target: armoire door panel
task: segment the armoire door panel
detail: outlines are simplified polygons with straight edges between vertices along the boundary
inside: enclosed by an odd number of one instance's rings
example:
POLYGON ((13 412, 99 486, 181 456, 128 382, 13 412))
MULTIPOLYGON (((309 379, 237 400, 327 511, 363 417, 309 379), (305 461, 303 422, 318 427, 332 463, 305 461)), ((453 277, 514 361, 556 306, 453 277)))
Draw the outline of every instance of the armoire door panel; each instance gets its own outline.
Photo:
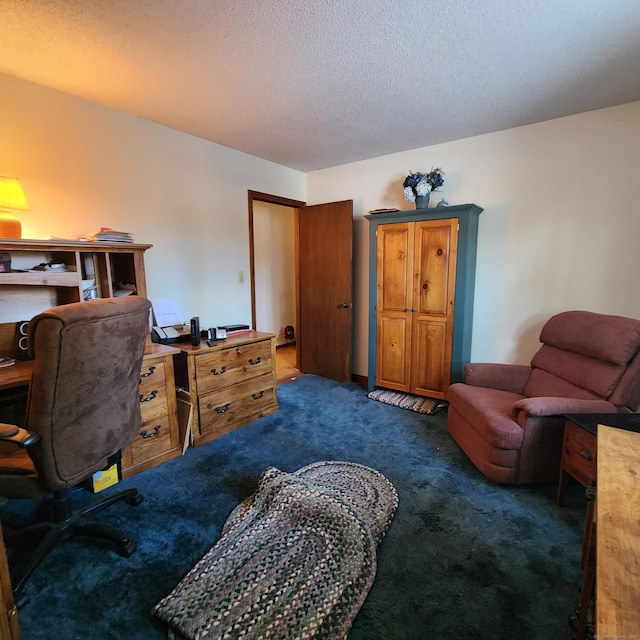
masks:
POLYGON ((408 285, 413 253, 413 236, 407 224, 392 224, 382 229, 378 245, 378 299, 377 303, 379 312, 407 311, 411 304, 411 289, 408 285))
POLYGON ((406 340, 411 328, 407 327, 407 316, 392 317, 386 316, 380 320, 378 341, 379 347, 379 356, 377 360, 377 378, 383 386, 397 390, 408 391, 410 382, 410 351, 407 347, 406 340))
POLYGON ((456 265, 455 256, 455 241, 456 229, 452 226, 456 221, 445 220, 441 221, 428 221, 416 224, 415 239, 415 253, 414 306, 419 313, 446 316, 450 313, 449 302, 453 297, 449 288, 455 281, 450 276, 456 265))
POLYGON ((413 350, 411 378, 411 392, 418 395, 423 395, 441 399, 445 397, 450 368, 450 356, 447 360, 447 354, 450 350, 447 335, 447 322, 440 320, 416 320, 413 330, 413 350))
POLYGON ((415 223, 415 272, 413 298, 416 310, 412 340, 412 356, 411 388, 413 393, 438 398, 444 398, 450 382, 457 255, 458 222, 454 219, 428 220, 415 223))

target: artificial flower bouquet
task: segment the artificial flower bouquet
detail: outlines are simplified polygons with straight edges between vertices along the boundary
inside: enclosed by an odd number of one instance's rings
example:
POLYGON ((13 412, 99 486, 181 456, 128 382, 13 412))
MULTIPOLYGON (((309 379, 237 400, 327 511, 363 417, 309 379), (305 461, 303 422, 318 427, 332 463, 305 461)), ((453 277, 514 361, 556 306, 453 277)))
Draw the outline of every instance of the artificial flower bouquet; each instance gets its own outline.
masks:
POLYGON ((403 182, 404 195, 405 201, 414 202, 417 196, 424 196, 442 186, 444 182, 443 178, 444 172, 440 167, 433 168, 428 173, 414 172, 410 172, 403 182))

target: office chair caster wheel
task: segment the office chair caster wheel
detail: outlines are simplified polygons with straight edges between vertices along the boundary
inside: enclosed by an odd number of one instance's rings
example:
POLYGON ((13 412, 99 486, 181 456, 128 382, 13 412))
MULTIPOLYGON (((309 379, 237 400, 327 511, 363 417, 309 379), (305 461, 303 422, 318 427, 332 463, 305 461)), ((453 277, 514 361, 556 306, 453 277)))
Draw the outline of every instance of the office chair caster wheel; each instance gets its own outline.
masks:
POLYGON ((135 542, 129 541, 126 545, 121 547, 119 550, 119 554, 123 557, 127 558, 131 557, 136 550, 137 546, 135 542))
POLYGON ((142 494, 138 493, 134 494, 136 495, 131 496, 126 499, 126 503, 132 506, 137 506, 141 504, 143 502, 144 498, 142 494))

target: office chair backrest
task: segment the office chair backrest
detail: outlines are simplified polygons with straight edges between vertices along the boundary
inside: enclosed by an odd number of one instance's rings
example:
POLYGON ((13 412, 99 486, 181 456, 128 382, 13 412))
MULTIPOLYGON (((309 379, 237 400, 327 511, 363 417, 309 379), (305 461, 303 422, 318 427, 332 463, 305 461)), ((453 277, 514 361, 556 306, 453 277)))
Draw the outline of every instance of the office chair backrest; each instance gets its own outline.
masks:
POLYGON ((29 347, 34 360, 32 379, 30 384, 25 427, 40 434, 40 443, 28 449, 43 488, 48 491, 55 491, 76 485, 107 465, 108 458, 128 445, 135 437, 140 425, 139 389, 140 373, 146 338, 149 328, 149 301, 141 297, 131 296, 64 305, 47 310, 33 318, 29 325, 29 347))

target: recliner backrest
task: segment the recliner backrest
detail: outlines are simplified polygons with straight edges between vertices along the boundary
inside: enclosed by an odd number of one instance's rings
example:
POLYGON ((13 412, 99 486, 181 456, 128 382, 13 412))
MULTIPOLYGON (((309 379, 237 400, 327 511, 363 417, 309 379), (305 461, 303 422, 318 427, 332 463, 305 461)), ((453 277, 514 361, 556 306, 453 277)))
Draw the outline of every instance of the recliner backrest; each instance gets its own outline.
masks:
POLYGON ((543 345, 531 360, 532 371, 522 393, 529 397, 547 396, 586 399, 605 399, 620 407, 628 407, 634 410, 640 405, 640 321, 629 318, 583 311, 569 311, 555 315, 546 322, 541 331, 540 338, 543 345))
POLYGON ((133 296, 69 304, 53 308, 38 315, 29 323, 29 343, 34 359, 26 416, 26 428, 41 435, 40 443, 28 449, 42 486, 48 492, 76 485, 107 465, 108 458, 128 445, 135 437, 140 425, 139 390, 140 372, 146 337, 149 329, 149 302, 145 298, 133 296))

